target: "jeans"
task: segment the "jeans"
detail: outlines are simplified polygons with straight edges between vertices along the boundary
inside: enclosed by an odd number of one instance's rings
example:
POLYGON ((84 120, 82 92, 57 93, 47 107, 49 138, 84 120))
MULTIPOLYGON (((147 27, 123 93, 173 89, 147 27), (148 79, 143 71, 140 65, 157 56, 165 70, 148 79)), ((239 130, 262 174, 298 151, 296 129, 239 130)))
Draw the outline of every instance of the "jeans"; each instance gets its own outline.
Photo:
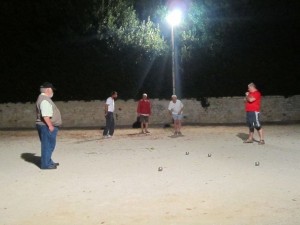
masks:
POLYGON ((105 135, 109 135, 113 136, 114 132, 115 123, 114 120, 114 116, 113 112, 108 112, 106 116, 106 126, 103 132, 104 137, 105 135))
POLYGON ((50 132, 49 128, 45 125, 36 125, 38 132, 41 144, 41 169, 45 169, 48 168, 54 164, 53 160, 52 159, 52 154, 55 148, 56 144, 56 138, 58 130, 58 129, 56 126, 52 132, 50 132))

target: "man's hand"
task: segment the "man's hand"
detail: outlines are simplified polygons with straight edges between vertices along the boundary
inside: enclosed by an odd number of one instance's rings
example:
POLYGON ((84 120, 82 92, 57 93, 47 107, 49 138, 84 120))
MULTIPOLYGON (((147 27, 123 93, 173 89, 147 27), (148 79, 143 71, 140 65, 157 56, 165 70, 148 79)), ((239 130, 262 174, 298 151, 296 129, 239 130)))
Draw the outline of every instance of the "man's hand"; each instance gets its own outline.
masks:
POLYGON ((48 127, 50 132, 53 132, 54 130, 54 125, 53 127, 52 125, 48 127))
POLYGON ((47 117, 43 117, 45 122, 47 125, 50 132, 53 132, 54 130, 54 126, 52 125, 51 118, 46 116, 47 117))

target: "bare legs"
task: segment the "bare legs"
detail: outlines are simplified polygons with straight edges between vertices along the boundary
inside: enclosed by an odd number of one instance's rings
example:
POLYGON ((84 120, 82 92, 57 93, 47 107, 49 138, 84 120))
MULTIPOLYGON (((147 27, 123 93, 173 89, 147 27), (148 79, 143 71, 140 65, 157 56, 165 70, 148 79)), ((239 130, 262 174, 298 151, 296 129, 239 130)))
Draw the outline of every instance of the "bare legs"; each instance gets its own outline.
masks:
POLYGON ((174 126, 175 134, 181 134, 181 120, 174 120, 174 126))
MULTIPOLYGON (((265 143, 264 141, 263 130, 262 128, 258 130, 259 140, 260 138, 259 143, 259 144, 263 144, 265 143)), ((248 139, 243 142, 245 143, 252 143, 254 139, 254 133, 253 131, 249 131, 249 135, 248 139)))
POLYGON ((142 129, 141 133, 150 133, 148 130, 148 123, 146 122, 147 123, 142 122, 141 125, 141 129, 142 129), (145 132, 144 130, 145 128, 145 132))
MULTIPOLYGON (((262 127, 259 131, 258 129, 258 133, 260 141, 264 140, 263 135, 263 131, 262 127)), ((249 135, 248 140, 252 140, 253 142, 254 138, 253 135, 254 137, 254 132, 249 131, 249 135)))

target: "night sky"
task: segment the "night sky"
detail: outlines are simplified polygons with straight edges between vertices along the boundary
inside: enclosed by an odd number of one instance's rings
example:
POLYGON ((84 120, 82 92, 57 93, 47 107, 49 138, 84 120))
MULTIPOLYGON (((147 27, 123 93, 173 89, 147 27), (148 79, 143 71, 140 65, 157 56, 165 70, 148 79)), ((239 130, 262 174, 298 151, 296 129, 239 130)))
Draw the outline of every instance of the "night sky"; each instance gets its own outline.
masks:
MULTIPOLYGON (((108 48, 107 44, 97 38, 95 29, 83 33, 80 25, 92 19, 88 13, 88 1, 80 7, 71 9, 65 8, 62 0, 55 3, 43 3, 12 0, 1 3, 1 57, 0 74, 1 87, 0 103, 11 102, 34 102, 39 92, 39 86, 46 81, 52 82, 58 88, 54 97, 54 101, 85 100, 105 99, 114 90, 118 91, 120 99, 140 98, 141 93, 147 92, 150 98, 169 98, 172 93, 171 62, 170 53, 136 65, 132 50, 120 52, 108 48)), ((256 0, 228 0, 222 1, 230 5, 230 11, 212 11, 210 15, 215 17, 216 22, 221 23, 230 21, 230 25, 221 37, 223 45, 221 49, 213 54, 200 50, 194 54, 190 62, 180 64, 178 74, 178 89, 182 98, 220 97, 227 96, 243 96, 249 82, 254 82, 264 95, 279 95, 288 96, 300 94, 299 69, 299 22, 296 1, 256 0)), ((142 6, 148 1, 136 1, 135 8, 140 18, 153 12, 142 6)), ((162 3, 165 1, 156 1, 162 3)))

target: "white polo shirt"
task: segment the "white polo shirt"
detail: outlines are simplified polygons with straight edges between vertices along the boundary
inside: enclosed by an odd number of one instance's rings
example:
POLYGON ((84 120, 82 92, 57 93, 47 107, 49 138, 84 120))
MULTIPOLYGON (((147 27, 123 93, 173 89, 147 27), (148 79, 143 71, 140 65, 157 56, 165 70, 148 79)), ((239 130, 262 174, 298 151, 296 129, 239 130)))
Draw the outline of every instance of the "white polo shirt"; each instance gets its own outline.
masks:
POLYGON ((108 97, 110 98, 107 98, 106 103, 107 106, 108 104, 108 112, 114 112, 115 107, 114 106, 114 99, 112 97, 108 97))
POLYGON ((170 101, 168 109, 169 110, 173 113, 171 114, 176 114, 176 115, 180 112, 183 107, 183 105, 181 101, 177 99, 175 103, 172 101, 170 101))

